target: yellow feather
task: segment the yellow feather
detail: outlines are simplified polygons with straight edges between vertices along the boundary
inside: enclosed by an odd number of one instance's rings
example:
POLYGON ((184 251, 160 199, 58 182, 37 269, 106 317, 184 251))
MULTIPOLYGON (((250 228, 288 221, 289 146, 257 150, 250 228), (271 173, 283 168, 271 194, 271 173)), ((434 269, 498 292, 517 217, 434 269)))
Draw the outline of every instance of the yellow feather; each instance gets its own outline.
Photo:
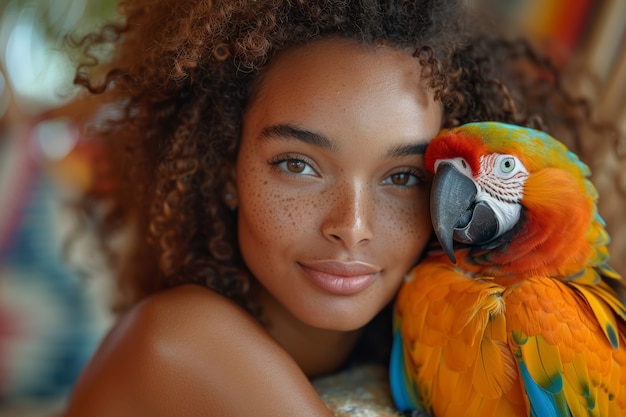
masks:
POLYGON ((526 364, 529 372, 534 381, 544 389, 550 392, 559 392, 562 388, 562 372, 563 370, 558 348, 546 342, 540 334, 529 338, 528 341, 520 346, 521 353, 526 364))
POLYGON ((572 385, 572 380, 566 379, 564 386, 564 392, 570 411, 573 416, 585 416, 589 415, 589 411, 579 395, 576 394, 576 389, 572 385))
POLYGON ((590 287, 572 282, 571 285, 578 290, 587 302, 592 310, 609 342, 614 348, 618 348, 619 344, 617 333, 617 323, 614 312, 603 300, 606 300, 614 304, 620 304, 616 299, 606 292, 600 292, 598 287, 590 287))
POLYGON ((564 364, 564 385, 563 390, 565 397, 573 415, 588 415, 589 412, 591 416, 603 414, 598 414, 599 408, 596 403, 597 399, 597 387, 590 383, 591 379, 589 375, 584 355, 578 353, 571 362, 564 364))

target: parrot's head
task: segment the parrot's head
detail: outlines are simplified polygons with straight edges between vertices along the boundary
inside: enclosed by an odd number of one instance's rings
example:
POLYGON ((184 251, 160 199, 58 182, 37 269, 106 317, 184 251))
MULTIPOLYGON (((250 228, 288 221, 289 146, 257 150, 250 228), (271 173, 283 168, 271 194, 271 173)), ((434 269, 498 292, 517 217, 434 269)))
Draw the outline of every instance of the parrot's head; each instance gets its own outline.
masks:
POLYGON ((484 249, 492 249, 506 245, 509 249, 512 242, 523 233, 533 237, 532 243, 528 238, 529 247, 522 250, 534 251, 541 244, 557 238, 557 235, 580 234, 584 238, 595 214, 595 188, 584 178, 589 175, 589 169, 561 143, 544 132, 529 128, 497 122, 478 122, 463 125, 453 129, 445 129, 428 144, 425 156, 426 167, 434 174, 431 195, 431 215, 435 233, 443 249, 452 261, 456 262, 453 245, 454 241, 484 249))

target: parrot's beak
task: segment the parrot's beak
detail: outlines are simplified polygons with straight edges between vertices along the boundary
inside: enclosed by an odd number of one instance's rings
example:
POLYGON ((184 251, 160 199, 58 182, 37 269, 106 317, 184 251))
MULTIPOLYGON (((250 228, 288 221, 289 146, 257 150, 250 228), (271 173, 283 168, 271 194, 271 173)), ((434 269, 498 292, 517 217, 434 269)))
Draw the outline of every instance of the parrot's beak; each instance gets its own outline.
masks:
POLYGON ((433 179, 430 204, 431 216, 435 233, 443 249, 452 262, 456 263, 453 245, 454 240, 464 243, 473 244, 485 243, 497 235, 499 227, 495 214, 489 206, 481 202, 476 203, 477 188, 472 179, 462 173, 449 163, 441 162, 433 179))

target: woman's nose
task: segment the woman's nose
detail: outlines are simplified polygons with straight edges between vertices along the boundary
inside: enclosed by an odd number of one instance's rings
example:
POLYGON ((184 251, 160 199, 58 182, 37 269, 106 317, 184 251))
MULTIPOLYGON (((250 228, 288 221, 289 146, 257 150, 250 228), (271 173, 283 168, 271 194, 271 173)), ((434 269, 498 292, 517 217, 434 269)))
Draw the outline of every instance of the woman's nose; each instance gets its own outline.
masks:
POLYGON ((337 242, 339 242, 347 248, 351 248, 357 245, 370 241, 373 237, 371 213, 373 205, 372 197, 368 192, 365 186, 356 184, 351 186, 343 187, 338 188, 329 202, 327 213, 322 225, 322 232, 327 239, 337 242))

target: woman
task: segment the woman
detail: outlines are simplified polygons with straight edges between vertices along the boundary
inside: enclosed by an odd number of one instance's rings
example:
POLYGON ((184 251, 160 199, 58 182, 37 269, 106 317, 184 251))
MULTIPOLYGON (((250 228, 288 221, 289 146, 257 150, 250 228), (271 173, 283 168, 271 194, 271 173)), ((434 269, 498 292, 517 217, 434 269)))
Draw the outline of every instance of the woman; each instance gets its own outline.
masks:
POLYGON ((461 1, 259 1, 122 1, 125 23, 107 27, 97 36, 84 39, 87 55, 102 44, 113 45, 111 57, 80 68, 77 82, 113 105, 115 117, 95 127, 112 165, 101 181, 114 186, 95 189, 84 201, 109 251, 120 290, 119 309, 124 313, 84 372, 70 401, 66 416, 209 415, 332 415, 308 382, 311 377, 332 373, 352 364, 386 358, 391 323, 383 316, 406 272, 417 262, 431 235, 428 208, 429 179, 422 157, 425 147, 441 128, 477 120, 499 120, 550 130, 561 126, 545 124, 558 108, 560 119, 581 120, 578 108, 554 105, 562 96, 555 85, 530 95, 534 83, 550 80, 554 73, 522 46, 468 31, 461 1), (377 329, 375 317, 383 317, 384 330, 377 329), (114 240, 115 231, 123 231, 123 239, 114 240), (534 70, 517 71, 523 63, 534 70))

